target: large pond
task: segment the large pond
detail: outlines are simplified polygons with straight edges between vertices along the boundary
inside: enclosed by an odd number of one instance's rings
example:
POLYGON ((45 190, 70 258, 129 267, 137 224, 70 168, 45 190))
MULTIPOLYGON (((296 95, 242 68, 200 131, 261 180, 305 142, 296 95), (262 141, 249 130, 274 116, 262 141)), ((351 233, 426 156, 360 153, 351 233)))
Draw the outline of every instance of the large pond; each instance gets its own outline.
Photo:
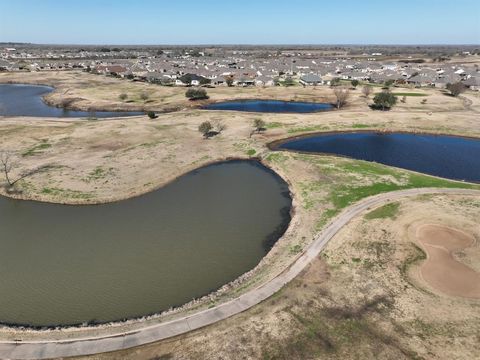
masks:
POLYGON ((260 164, 252 161, 230 161, 204 167, 183 176, 163 188, 140 197, 110 204, 91 206, 68 206, 16 200, 0 197, 0 226, 2 230, 0 241, 0 322, 38 326, 104 322, 147 315, 180 305, 218 288, 255 267, 289 225, 291 201, 287 184, 277 175, 260 164))
POLYGON ((127 112, 117 111, 113 112, 105 111, 82 111, 70 110, 47 105, 43 100, 43 96, 53 91, 53 88, 47 86, 35 85, 13 84, 0 84, 0 116, 22 116, 45 117, 61 117, 102 118, 141 115, 145 113, 141 112, 127 112))
POLYGON ((372 161, 446 178, 476 182, 480 182, 480 140, 476 139, 450 136, 409 134, 405 133, 385 133, 366 132, 364 133, 341 133, 311 136, 290 140, 280 144, 278 148, 306 152, 335 154, 362 160, 372 161))
POLYGON ((307 113, 330 110, 334 107, 330 104, 324 103, 301 102, 272 100, 239 100, 237 101, 231 101, 215 103, 204 106, 203 109, 210 110, 225 110, 238 111, 253 112, 276 113, 307 113))

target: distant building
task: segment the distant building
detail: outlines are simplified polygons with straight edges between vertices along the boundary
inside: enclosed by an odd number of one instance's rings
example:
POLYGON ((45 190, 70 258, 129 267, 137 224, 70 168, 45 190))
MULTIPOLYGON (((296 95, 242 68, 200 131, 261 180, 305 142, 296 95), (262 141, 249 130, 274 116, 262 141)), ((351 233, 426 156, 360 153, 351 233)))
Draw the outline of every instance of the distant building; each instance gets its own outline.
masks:
POLYGON ((322 84, 323 84, 322 78, 319 76, 315 74, 308 74, 301 77, 299 82, 303 85, 308 86, 316 86, 322 84))

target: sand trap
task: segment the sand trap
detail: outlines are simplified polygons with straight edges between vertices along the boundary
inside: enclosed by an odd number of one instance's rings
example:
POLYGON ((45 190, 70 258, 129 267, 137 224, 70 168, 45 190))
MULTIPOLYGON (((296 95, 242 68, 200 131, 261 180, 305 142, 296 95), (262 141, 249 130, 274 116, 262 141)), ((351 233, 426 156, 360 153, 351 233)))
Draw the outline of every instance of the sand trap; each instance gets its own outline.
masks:
POLYGON ((417 228, 416 235, 417 240, 422 247, 427 253, 427 260, 422 263, 419 270, 421 278, 432 287, 448 295, 470 298, 480 299, 480 273, 459 262, 453 257, 453 253, 471 246, 475 243, 474 237, 458 230, 440 225, 426 224, 417 228))

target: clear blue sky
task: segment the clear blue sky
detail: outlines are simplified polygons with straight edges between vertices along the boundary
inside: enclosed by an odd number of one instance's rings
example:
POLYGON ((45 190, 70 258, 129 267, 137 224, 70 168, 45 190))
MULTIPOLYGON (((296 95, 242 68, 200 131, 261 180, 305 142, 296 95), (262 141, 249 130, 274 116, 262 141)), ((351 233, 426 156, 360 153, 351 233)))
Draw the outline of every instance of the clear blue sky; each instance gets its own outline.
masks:
POLYGON ((480 0, 403 0, 399 1, 377 0, 240 0, 236 1, 220 0, 85 0, 78 1, 63 0, 0 0, 0 41, 71 44, 480 44, 480 0))

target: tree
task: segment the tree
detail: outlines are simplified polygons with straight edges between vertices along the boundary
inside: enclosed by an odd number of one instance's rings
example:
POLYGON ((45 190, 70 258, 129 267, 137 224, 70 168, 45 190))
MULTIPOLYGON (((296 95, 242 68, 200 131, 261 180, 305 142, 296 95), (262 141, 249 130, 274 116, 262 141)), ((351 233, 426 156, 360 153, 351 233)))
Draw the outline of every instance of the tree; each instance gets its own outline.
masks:
POLYGON ((373 100, 374 104, 373 108, 375 109, 379 109, 380 108, 384 111, 387 109, 389 109, 396 104, 397 100, 397 97, 389 91, 383 91, 377 94, 376 94, 373 100))
POLYGON ((230 76, 226 76, 225 79, 226 83, 228 87, 232 87, 233 85, 234 79, 233 75, 228 75, 230 76))
POLYGON ((449 90, 452 96, 456 97, 465 91, 466 91, 466 87, 463 83, 459 82, 451 84, 450 83, 446 85, 447 90, 449 90))
POLYGON ((201 88, 190 88, 186 91, 185 95, 188 99, 193 100, 209 99, 208 98, 208 96, 206 90, 201 88))
POLYGON ((336 98, 336 105, 338 109, 339 109, 345 105, 350 94, 348 89, 346 88, 340 87, 334 89, 334 94, 336 98))
POLYGON ((204 138, 206 139, 208 138, 213 127, 211 123, 209 121, 205 121, 200 124, 198 128, 198 131, 202 133, 204 138))
POLYGON ((355 79, 351 81, 351 85, 355 88, 359 85, 359 81, 355 79))
POLYGON ((218 134, 219 133, 220 133, 226 129, 227 127, 223 122, 219 120, 215 120, 213 126, 218 134))
POLYGON ((51 167, 51 165, 44 165, 32 170, 26 171, 21 173, 14 179, 10 176, 13 169, 18 165, 13 154, 9 152, 5 151, 0 151, 0 163, 1 171, 3 172, 5 179, 7 183, 7 188, 10 192, 19 181, 24 179, 29 176, 47 169, 51 167))
POLYGON ((147 115, 150 119, 154 119, 158 117, 157 116, 154 111, 149 111, 148 110, 147 115))
POLYGON ((372 86, 368 85, 366 85, 362 88, 362 92, 365 97, 368 98, 372 91, 372 86))
POLYGON ((128 95, 124 93, 122 93, 119 95, 119 99, 122 101, 125 101, 128 97, 128 95))
POLYGON ((255 129, 258 133, 263 130, 265 129, 265 121, 259 118, 255 118, 257 119, 254 119, 253 125, 255 129))
POLYGON ((13 186, 15 182, 12 182, 10 178, 10 173, 14 165, 11 155, 9 152, 3 152, 1 153, 0 154, 0 161, 5 178, 9 187, 13 186))

